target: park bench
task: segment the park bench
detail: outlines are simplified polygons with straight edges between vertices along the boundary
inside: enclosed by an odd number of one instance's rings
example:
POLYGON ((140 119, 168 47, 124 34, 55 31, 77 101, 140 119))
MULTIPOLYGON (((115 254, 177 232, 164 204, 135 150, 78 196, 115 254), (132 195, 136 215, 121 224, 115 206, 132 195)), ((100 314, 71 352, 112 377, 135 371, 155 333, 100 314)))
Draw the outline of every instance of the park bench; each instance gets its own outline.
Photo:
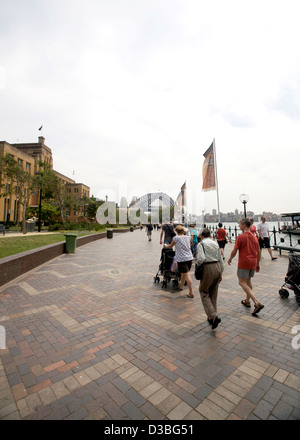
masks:
POLYGON ((300 252, 300 247, 286 246, 287 245, 278 244, 280 245, 275 245, 273 246, 274 250, 279 250, 280 255, 281 255, 281 251, 284 250, 291 252, 300 252))
POLYGON ((5 232, 9 231, 9 229, 5 229, 4 225, 2 224, 0 224, 0 232, 2 232, 4 237, 5 233, 5 232))

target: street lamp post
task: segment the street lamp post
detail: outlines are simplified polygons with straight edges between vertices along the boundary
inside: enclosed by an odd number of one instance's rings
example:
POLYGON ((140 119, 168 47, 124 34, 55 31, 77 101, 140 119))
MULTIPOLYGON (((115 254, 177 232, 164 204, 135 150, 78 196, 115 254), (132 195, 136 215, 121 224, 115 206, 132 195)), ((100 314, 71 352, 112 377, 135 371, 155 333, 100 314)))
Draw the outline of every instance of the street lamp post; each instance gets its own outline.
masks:
POLYGON ((244 204, 244 215, 245 219, 247 217, 246 210, 246 205, 249 200, 249 196, 246 194, 241 194, 239 197, 240 201, 244 204))
POLYGON ((203 205, 203 207, 201 207, 202 215, 202 223, 204 226, 205 220, 204 222, 205 218, 205 213, 206 209, 203 205))
MULTIPOLYGON (((39 202, 38 219, 38 232, 41 232, 41 219, 42 201, 42 182, 40 182, 39 191, 39 202)), ((42 179, 43 173, 40 171, 39 171, 35 173, 36 176, 40 176, 42 179)))
POLYGON ((41 216, 42 200, 42 188, 40 188, 39 195, 39 203, 38 220, 38 232, 41 232, 41 216))

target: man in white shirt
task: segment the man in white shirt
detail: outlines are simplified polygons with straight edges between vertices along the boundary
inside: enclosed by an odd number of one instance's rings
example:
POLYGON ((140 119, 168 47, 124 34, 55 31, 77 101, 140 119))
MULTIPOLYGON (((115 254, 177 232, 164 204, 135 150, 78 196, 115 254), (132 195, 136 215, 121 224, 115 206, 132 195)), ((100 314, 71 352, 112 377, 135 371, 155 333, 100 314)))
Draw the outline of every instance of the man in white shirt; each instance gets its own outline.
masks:
POLYGON ((257 227, 257 231, 259 235, 259 241, 260 249, 265 248, 267 249, 270 255, 271 259, 271 260, 275 260, 278 258, 273 256, 270 246, 269 228, 267 222, 266 224, 266 219, 263 215, 261 218, 261 222, 259 223, 257 227))
POLYGON ((210 238, 210 230, 205 228, 204 228, 200 235, 202 240, 198 245, 197 262, 204 265, 203 270, 203 276, 200 282, 199 290, 202 303, 209 322, 212 326, 214 330, 222 320, 217 315, 217 299, 219 283, 222 281, 222 273, 224 270, 224 266, 222 256, 218 244, 210 238))

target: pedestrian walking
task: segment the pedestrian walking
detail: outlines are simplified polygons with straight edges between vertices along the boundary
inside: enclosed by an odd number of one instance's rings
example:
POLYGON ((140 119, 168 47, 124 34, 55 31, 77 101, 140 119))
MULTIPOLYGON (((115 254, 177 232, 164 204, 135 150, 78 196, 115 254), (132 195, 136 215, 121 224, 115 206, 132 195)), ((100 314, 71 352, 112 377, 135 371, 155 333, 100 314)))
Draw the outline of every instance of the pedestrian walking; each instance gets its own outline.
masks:
POLYGON ((273 256, 272 251, 270 245, 269 228, 267 223, 266 222, 266 218, 267 217, 263 216, 261 218, 261 222, 259 223, 257 227, 257 231, 259 235, 259 241, 260 249, 265 248, 267 249, 272 261, 277 259, 278 258, 273 256))
POLYGON ((185 234, 185 228, 179 224, 175 229, 177 235, 173 237, 171 244, 164 244, 164 248, 171 248, 175 245, 175 257, 178 267, 178 271, 181 275, 181 279, 178 288, 183 291, 185 283, 186 282, 188 287, 189 293, 187 296, 194 299, 192 284, 192 280, 190 274, 190 270, 192 265, 193 257, 190 247, 190 237, 185 234))
POLYGON ((195 224, 192 224, 191 226, 190 235, 191 251, 193 255, 194 258, 196 258, 197 254, 197 248, 198 244, 197 231, 195 228, 195 224))
POLYGON ((225 251, 225 246, 228 241, 230 241, 230 239, 224 228, 222 223, 219 223, 218 226, 215 236, 217 240, 218 245, 221 251, 221 253, 223 260, 225 260, 224 249, 225 251))
POLYGON ((146 226, 146 231, 148 239, 148 241, 151 241, 152 239, 152 233, 153 227, 151 223, 149 222, 146 226))
POLYGON ((174 227, 168 218, 164 218, 164 222, 162 225, 162 230, 160 236, 160 244, 164 243, 165 244, 169 244, 171 243, 173 238, 176 234, 174 230, 174 227))
POLYGON ((201 241, 198 245, 197 263, 203 264, 203 275, 199 287, 200 296, 208 321, 214 330, 220 323, 222 319, 217 316, 217 299, 219 283, 222 281, 222 273, 224 270, 224 266, 220 248, 215 241, 211 239, 210 229, 204 228, 200 235, 201 241))
POLYGON ((254 224, 254 219, 250 218, 250 222, 251 224, 250 228, 250 232, 258 238, 258 235, 256 230, 256 226, 254 224))
POLYGON ((250 231, 251 222, 247 217, 239 221, 239 226, 243 233, 237 237, 234 247, 228 260, 229 266, 239 250, 238 261, 238 266, 237 273, 239 284, 246 294, 246 298, 240 302, 244 305, 244 306, 250 308, 251 304, 250 299, 254 302, 254 310, 252 314, 254 316, 261 311, 264 306, 257 299, 254 294, 251 280, 254 276, 255 271, 259 272, 260 268, 259 265, 261 254, 261 252, 257 237, 254 236, 250 231))

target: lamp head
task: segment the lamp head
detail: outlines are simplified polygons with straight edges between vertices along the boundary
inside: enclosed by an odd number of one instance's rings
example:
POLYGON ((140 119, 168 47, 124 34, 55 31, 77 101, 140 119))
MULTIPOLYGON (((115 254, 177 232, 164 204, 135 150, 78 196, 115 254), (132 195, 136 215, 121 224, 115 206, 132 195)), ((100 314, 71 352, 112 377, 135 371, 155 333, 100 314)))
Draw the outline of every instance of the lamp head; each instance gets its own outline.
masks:
POLYGON ((249 201, 249 197, 248 194, 241 194, 239 197, 240 202, 245 203, 247 203, 249 201))

